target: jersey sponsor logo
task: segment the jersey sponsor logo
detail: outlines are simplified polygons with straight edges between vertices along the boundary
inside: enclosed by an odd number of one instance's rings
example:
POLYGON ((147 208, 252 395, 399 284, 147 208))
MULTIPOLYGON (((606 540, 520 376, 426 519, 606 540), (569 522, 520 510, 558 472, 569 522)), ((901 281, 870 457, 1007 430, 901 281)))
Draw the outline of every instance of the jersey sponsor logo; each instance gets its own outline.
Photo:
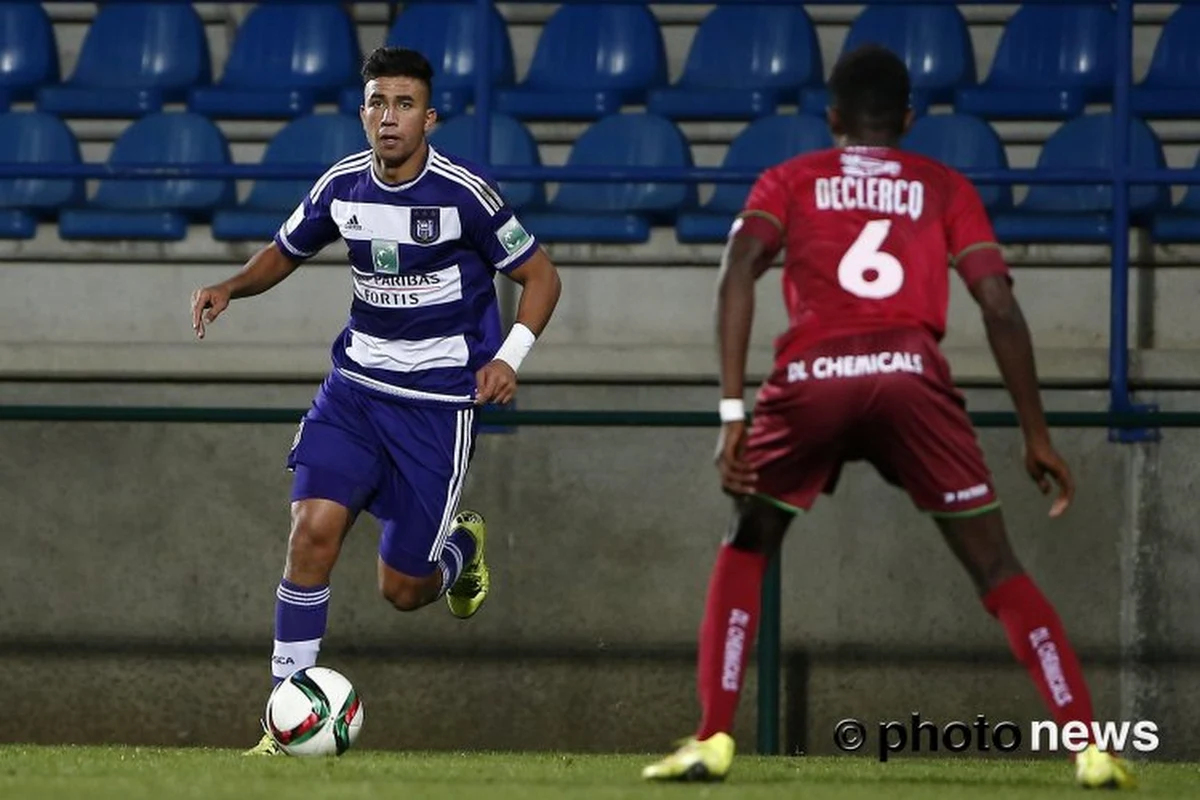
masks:
POLYGON ((373 271, 377 274, 397 275, 399 271, 399 250, 397 242, 377 239, 372 239, 371 243, 372 265, 373 271))
POLYGON ((787 364, 787 382, 792 383, 806 381, 810 379, 825 380, 836 378, 851 378, 899 372, 923 374, 923 363, 921 354, 905 352, 883 352, 868 354, 854 354, 835 356, 822 356, 812 360, 811 364, 802 359, 787 364))
POLYGON ((1030 644, 1035 648, 1047 683, 1051 689, 1056 707, 1063 707, 1074 699, 1062 669, 1061 660, 1054 642, 1047 627, 1039 627, 1029 634, 1030 644))
POLYGON ((814 183, 815 203, 818 210, 849 211, 866 211, 891 215, 907 216, 916 222, 923 212, 924 200, 924 187, 921 182, 895 178, 850 176, 818 177, 814 183))
POLYGON ((965 502, 985 496, 989 490, 989 486, 985 483, 980 484, 964 489, 953 491, 948 491, 944 493, 944 503, 951 504, 965 502))
POLYGON ((374 307, 395 309, 421 307, 455 302, 462 298, 462 282, 460 268, 456 265, 440 270, 426 273, 368 274, 353 272, 355 298, 374 307))
POLYGON ((903 166, 897 161, 886 160, 851 152, 843 152, 840 158, 843 174, 856 177, 899 176, 903 166))
POLYGON ((410 210, 410 233, 414 243, 424 245, 433 243, 440 237, 440 221, 441 209, 436 207, 429 208, 415 207, 410 210))
POLYGON ((496 235, 504 249, 509 255, 514 254, 528 243, 530 236, 515 216, 514 216, 497 230, 496 235))

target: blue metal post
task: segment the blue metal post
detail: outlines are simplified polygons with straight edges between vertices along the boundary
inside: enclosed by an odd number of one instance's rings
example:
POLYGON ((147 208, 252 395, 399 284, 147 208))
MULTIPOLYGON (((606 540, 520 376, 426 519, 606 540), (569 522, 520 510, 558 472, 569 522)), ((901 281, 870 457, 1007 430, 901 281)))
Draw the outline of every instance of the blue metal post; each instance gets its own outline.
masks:
MULTIPOLYGON (((1116 0, 1115 78, 1112 113, 1114 126, 1113 153, 1112 265, 1110 299, 1110 409, 1117 412, 1158 410, 1151 406, 1138 406, 1133 403, 1129 386, 1128 365, 1129 360, 1130 196, 1129 176, 1133 168, 1130 151, 1130 91, 1132 79, 1133 0, 1116 0)), ((1110 429, 1109 441, 1136 442, 1159 438, 1157 429, 1110 429)))
POLYGON ((481 166, 491 167, 490 137, 491 125, 491 78, 492 45, 490 36, 492 7, 493 0, 477 0, 476 6, 477 14, 475 31, 476 39, 476 66, 474 107, 475 113, 476 159, 481 166))

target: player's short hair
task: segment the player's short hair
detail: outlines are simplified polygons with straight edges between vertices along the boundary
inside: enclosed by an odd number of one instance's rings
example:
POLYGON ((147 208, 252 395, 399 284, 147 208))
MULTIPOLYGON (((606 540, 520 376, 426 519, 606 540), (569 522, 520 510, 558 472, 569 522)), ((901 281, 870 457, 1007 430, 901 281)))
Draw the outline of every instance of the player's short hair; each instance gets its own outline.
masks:
POLYGON ((377 48, 366 57, 361 72, 364 83, 382 77, 406 77, 421 81, 431 94, 432 90, 433 68, 427 59, 418 51, 404 48, 383 46, 377 48))
POLYGON ((853 135, 865 132, 881 132, 891 134, 898 138, 903 134, 911 89, 909 73, 905 63, 893 52, 879 45, 865 45, 841 56, 830 76, 829 85, 833 104, 847 133, 853 135))

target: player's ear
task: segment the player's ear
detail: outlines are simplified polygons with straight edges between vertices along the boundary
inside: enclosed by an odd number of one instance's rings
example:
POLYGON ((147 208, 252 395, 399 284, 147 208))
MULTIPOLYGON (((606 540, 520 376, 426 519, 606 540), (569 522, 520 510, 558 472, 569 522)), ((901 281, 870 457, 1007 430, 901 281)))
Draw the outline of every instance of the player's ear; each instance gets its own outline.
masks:
POLYGON ((837 111, 833 106, 829 106, 826 111, 827 124, 833 137, 836 138, 842 136, 844 132, 842 127, 840 116, 837 111))
POLYGON ((915 113, 913 109, 909 108, 905 115, 903 127, 903 134, 906 135, 909 131, 915 120, 915 113))
POLYGON ((428 108, 426 112, 424 126, 424 131, 427 135, 432 130, 436 123, 438 118, 436 109, 432 108, 428 108))

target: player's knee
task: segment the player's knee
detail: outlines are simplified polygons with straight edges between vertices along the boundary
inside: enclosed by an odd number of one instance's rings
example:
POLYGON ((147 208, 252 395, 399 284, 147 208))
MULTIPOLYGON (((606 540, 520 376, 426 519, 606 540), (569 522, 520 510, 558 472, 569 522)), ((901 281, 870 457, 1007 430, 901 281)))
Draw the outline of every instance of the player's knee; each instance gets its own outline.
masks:
POLYGON ((1023 567, 1011 552, 1001 552, 993 554, 979 566, 974 577, 981 594, 986 594, 1006 581, 1023 573, 1023 567))
POLYGON ((792 518, 792 514, 755 498, 748 498, 738 503, 737 510, 726 538, 726 543, 735 549, 771 556, 778 550, 792 518))
POLYGON ((289 537, 289 558, 293 563, 310 565, 329 565, 337 558, 342 532, 333 525, 320 525, 319 521, 301 511, 294 515, 292 528, 289 537))
POLYGON ((402 612, 415 611, 428 603, 426 587, 418 582, 407 580, 389 580, 381 583, 380 590, 383 597, 397 610, 402 612))

